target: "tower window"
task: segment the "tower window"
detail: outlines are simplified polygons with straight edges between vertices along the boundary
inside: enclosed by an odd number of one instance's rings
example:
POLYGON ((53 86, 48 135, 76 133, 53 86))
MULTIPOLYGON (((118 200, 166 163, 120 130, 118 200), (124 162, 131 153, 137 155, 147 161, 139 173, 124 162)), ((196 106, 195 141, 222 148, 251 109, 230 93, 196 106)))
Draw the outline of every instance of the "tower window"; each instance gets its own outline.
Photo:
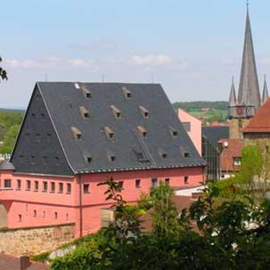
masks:
POLYGON ((146 138, 147 136, 147 130, 141 126, 138 126, 137 128, 140 134, 143 138, 146 138))
POLYGON ((141 106, 139 106, 139 108, 143 117, 145 118, 149 118, 149 112, 145 107, 141 106))
POLYGON ((114 139, 114 134, 113 130, 109 127, 106 127, 104 128, 106 136, 111 140, 114 139))
POLYGON ((81 116, 83 117, 83 119, 89 118, 90 116, 89 112, 84 106, 80 106, 79 108, 81 116))
POLYGON ((73 136, 76 140, 81 140, 82 138, 82 133, 79 131, 81 130, 79 130, 75 127, 71 127, 71 131, 73 136))
POLYGON ((131 99, 132 97, 132 93, 126 88, 128 87, 122 87, 122 90, 124 95, 126 99, 131 99))
POLYGON ((115 117, 115 118, 120 119, 121 117, 121 112, 115 105, 111 105, 110 107, 115 117))
POLYGON ((9 179, 5 179, 4 182, 4 188, 11 188, 11 180, 9 179))

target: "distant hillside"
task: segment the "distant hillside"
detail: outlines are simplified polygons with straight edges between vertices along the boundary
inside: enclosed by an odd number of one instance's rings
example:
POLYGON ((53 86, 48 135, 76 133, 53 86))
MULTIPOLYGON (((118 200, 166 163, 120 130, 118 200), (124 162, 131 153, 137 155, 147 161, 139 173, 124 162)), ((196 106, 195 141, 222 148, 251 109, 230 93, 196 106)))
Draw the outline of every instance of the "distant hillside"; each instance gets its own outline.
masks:
POLYGON ((179 107, 180 108, 188 112, 200 111, 205 108, 213 109, 216 110, 227 111, 228 109, 228 102, 224 101, 209 102, 207 101, 197 101, 193 102, 177 102, 173 103, 173 107, 176 111, 179 107))

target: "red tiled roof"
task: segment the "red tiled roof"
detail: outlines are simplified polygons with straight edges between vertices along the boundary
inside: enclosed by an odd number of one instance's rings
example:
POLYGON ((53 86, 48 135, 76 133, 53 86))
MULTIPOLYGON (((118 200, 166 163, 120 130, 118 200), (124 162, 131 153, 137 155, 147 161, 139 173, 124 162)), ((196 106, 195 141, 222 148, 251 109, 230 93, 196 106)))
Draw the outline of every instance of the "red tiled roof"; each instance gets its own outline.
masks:
POLYGON ((243 130, 244 133, 270 133, 270 98, 269 98, 264 105, 260 108, 255 116, 251 119, 249 123, 243 130))
POLYGON ((29 270, 45 270, 49 269, 49 266, 45 264, 39 262, 35 262, 31 261, 27 262, 26 261, 25 268, 22 268, 21 265, 21 258, 1 253, 0 254, 0 270, 22 270, 20 269, 29 270))
POLYGON ((242 155, 242 150, 244 146, 244 144, 243 140, 237 139, 223 139, 219 141, 222 145, 222 153, 220 157, 220 166, 223 172, 224 171, 238 171, 240 170, 240 166, 235 166, 234 163, 234 158, 241 157, 242 155), (225 146, 226 142, 228 144, 226 148, 225 146))

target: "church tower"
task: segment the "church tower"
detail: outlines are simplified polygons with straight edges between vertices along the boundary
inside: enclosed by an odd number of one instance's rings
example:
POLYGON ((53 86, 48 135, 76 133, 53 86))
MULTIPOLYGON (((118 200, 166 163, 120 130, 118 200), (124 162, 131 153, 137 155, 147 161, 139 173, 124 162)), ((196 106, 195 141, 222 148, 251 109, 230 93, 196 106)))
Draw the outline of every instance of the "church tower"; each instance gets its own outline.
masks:
POLYGON ((241 72, 239 88, 238 94, 238 98, 236 100, 235 88, 233 83, 231 90, 229 104, 230 133, 230 139, 242 139, 242 130, 248 123, 250 119, 254 116, 261 105, 261 100, 258 80, 256 64, 253 42, 250 20, 248 4, 247 6, 247 12, 245 34, 244 47, 243 51, 241 72))

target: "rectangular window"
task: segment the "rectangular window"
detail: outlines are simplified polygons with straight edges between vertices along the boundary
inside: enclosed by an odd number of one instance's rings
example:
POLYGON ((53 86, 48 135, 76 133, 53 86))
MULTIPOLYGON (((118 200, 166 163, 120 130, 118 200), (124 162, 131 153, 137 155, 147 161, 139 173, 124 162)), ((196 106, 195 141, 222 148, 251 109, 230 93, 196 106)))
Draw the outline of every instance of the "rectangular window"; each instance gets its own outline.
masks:
POLYGON ((48 183, 47 182, 43 182, 43 192, 47 192, 48 190, 48 183))
POLYGON ((6 179, 5 181, 4 179, 4 188, 11 188, 11 180, 10 179, 6 179))
POLYGON ((89 192, 90 185, 88 184, 84 184, 83 188, 84 190, 85 195, 86 194, 91 192, 89 192))
POLYGON ((142 180, 139 179, 135 180, 135 184, 136 188, 140 188, 141 186, 141 181, 142 180))
POLYGON ((118 182, 120 189, 123 189, 124 187, 124 182, 122 181, 120 181, 118 182))
POLYGON ((64 190, 63 184, 64 183, 59 183, 59 193, 63 193, 63 188, 64 190))
POLYGON ((51 182, 51 193, 55 193, 55 182, 51 182))
POLYGON ((69 182, 67 185, 67 194, 71 194, 71 184, 69 182))
POLYGON ((153 178, 152 181, 152 187, 155 188, 158 186, 158 182, 156 178, 153 178))
POLYGON ((35 187, 34 191, 37 192, 39 188, 39 182, 37 181, 35 181, 35 187))
POLYGON ((19 178, 17 181, 17 190, 21 190, 21 180, 19 178))
POLYGON ((166 178, 165 181, 166 184, 170 185, 170 178, 166 178))
POLYGON ((26 185, 26 190, 29 191, 31 190, 31 181, 29 180, 26 181, 27 187, 26 185))
POLYGON ((187 184, 189 183, 189 178, 190 177, 186 176, 184 178, 184 183, 187 184))

